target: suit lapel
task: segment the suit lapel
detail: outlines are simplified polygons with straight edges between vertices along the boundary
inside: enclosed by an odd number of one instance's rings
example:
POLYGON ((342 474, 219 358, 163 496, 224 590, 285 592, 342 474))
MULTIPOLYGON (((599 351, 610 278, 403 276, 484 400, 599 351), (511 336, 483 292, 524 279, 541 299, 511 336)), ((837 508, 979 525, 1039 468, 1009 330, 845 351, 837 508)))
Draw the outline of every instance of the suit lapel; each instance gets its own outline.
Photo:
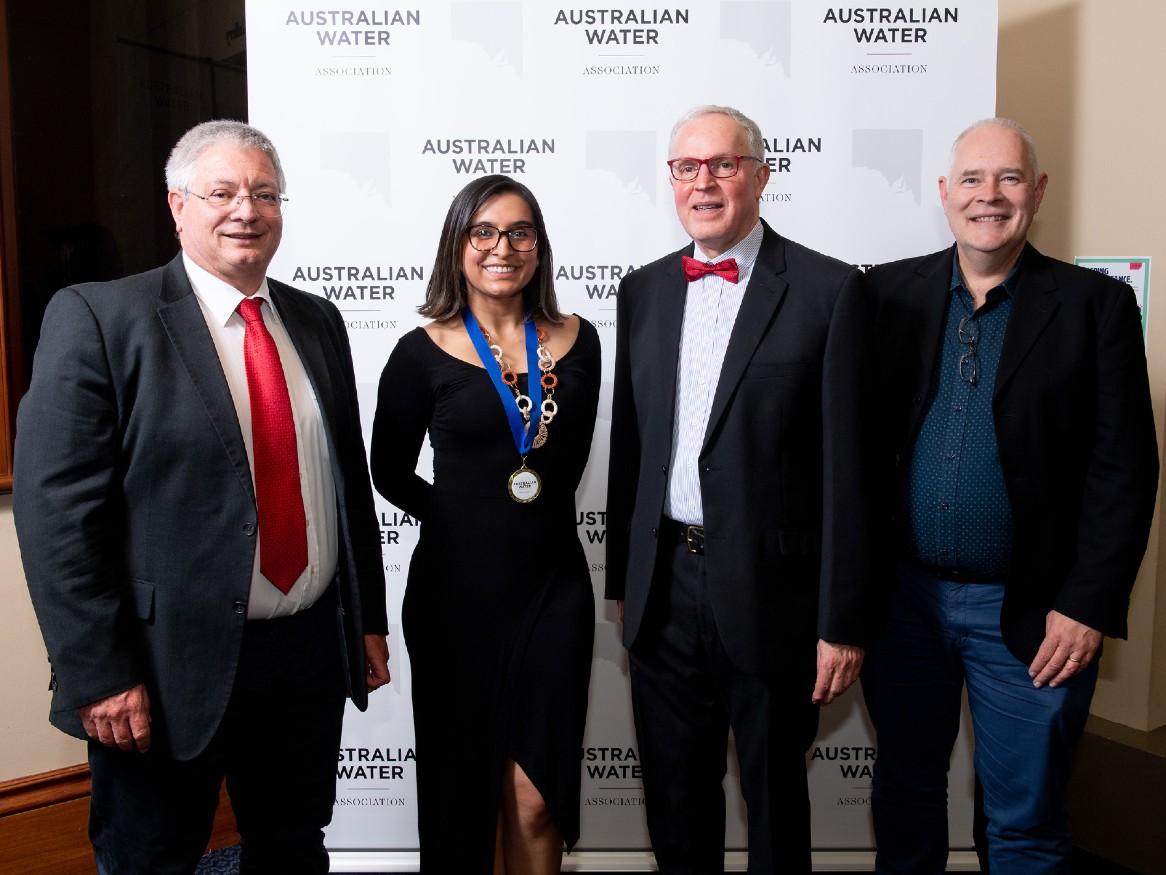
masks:
POLYGON ((203 314, 189 281, 180 254, 165 267, 157 312, 172 345, 191 379, 246 494, 255 501, 249 464, 237 414, 221 364, 203 314))
POLYGON ((332 372, 331 366, 333 359, 326 354, 321 344, 322 329, 315 322, 314 314, 300 303, 288 289, 275 281, 269 279, 269 287, 282 321, 297 352, 317 398, 325 430, 334 454, 335 443, 331 425, 336 422, 335 397, 331 389, 338 379, 332 372))
POLYGON ((732 330, 716 388, 702 447, 707 444, 724 414, 731 398, 758 344, 766 332, 775 313, 785 296, 789 285, 781 276, 785 270, 784 241, 766 225, 762 244, 732 330))
POLYGON ((656 313, 660 351, 655 360, 661 363, 662 369, 658 386, 651 389, 660 393, 661 410, 667 411, 667 429, 661 435, 670 447, 674 428, 677 380, 685 303, 689 284, 684 275, 681 260, 682 255, 691 255, 694 248, 690 245, 687 249, 673 254, 664 285, 658 287, 656 313))
MULTIPOLYGON (((914 390, 923 399, 931 398, 935 389, 934 385, 938 359, 942 345, 948 307, 952 296, 951 287, 953 249, 947 249, 920 263, 913 278, 915 286, 906 298, 921 302, 917 325, 910 326, 910 333, 900 337, 894 342, 915 345, 919 357, 917 365, 918 383, 914 390), (914 338, 921 339, 916 344, 914 338)), ((912 422, 910 434, 914 434, 919 421, 928 407, 921 402, 915 406, 916 420, 912 422)))
POLYGON ((1024 260, 1013 299, 994 389, 994 398, 1000 396, 1059 307, 1060 299, 1056 282, 1044 256, 1028 243, 1023 256, 1024 260))

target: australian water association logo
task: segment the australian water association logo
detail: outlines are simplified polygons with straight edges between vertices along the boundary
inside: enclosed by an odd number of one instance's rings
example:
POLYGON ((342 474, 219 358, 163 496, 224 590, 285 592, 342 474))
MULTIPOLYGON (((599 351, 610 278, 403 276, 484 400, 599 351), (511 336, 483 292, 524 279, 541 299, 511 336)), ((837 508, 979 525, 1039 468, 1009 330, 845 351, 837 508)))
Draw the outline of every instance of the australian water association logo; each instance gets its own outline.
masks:
POLYGON ((555 14, 553 25, 573 28, 585 38, 587 46, 636 46, 659 45, 662 27, 689 24, 689 10, 685 8, 591 8, 567 9, 559 8, 555 14))
POLYGON ((603 544, 606 536, 606 510, 588 510, 576 512, 578 531, 585 537, 587 544, 603 544))
POLYGON ((932 26, 959 23, 959 8, 921 7, 836 7, 827 9, 824 15, 823 24, 841 25, 851 29, 855 43, 869 45, 908 44, 926 43, 932 26))
POLYGON ((587 746, 580 751, 585 780, 590 784, 583 800, 584 807, 630 806, 643 807, 642 766, 635 746, 587 746))
POLYGON ((337 807, 409 807, 412 789, 405 781, 412 778, 416 757, 414 749, 410 747, 385 747, 381 748, 347 747, 339 750, 337 768, 337 794, 336 803, 337 807))
POLYGON ((378 748, 356 747, 343 747, 338 752, 337 782, 371 782, 404 780, 408 774, 411 778, 412 768, 416 760, 415 750, 410 747, 390 747, 378 748))
POLYGON ((321 297, 334 303, 340 311, 349 330, 387 329, 396 330, 397 319, 384 318, 383 311, 402 301, 419 301, 424 292, 425 272, 421 265, 364 264, 308 264, 295 266, 291 281, 293 285, 311 290, 321 297))
POLYGON ((800 136, 778 135, 763 137, 764 160, 771 172, 766 191, 761 194, 760 202, 770 204, 787 204, 793 202, 793 192, 789 190, 788 183, 791 176, 823 154, 823 138, 819 136, 800 136))
POLYGON ((788 173, 792 172, 796 155, 822 154, 822 137, 809 136, 805 137, 776 136, 762 138, 766 156, 765 160, 772 173, 788 173))
POLYGON ((552 13, 551 22, 554 34, 570 35, 573 43, 588 51, 581 75, 588 77, 652 78, 661 74, 662 66, 651 53, 679 29, 689 25, 690 11, 687 7, 641 6, 637 7, 588 7, 558 8, 552 13))
MULTIPOLYGON (((555 266, 555 284, 561 297, 587 306, 581 310, 599 331, 616 328, 615 313, 619 286, 622 279, 637 266, 628 264, 591 263, 562 263, 555 266)), ((598 525, 598 529, 587 531, 587 543, 603 543, 607 515, 602 511, 594 511, 585 519, 582 513, 578 522, 580 528, 598 525)))
POLYGON ((837 798, 836 805, 843 806, 870 805, 870 782, 873 778, 873 769, 877 752, 875 746, 863 745, 816 745, 809 758, 811 769, 825 768, 829 771, 832 767, 837 769, 835 781, 840 781, 842 792, 837 798))
POLYGON ((826 8, 821 24, 845 35, 863 54, 863 60, 851 64, 849 73, 858 75, 911 76, 928 74, 928 62, 911 59, 918 49, 926 49, 939 29, 960 24, 959 7, 893 6, 838 6, 826 8))
POLYGON ((619 284, 623 278, 634 269, 635 265, 587 263, 588 264, 559 264, 555 270, 556 287, 571 283, 584 290, 587 300, 608 303, 614 306, 619 284))
POLYGON ((292 10, 288 12, 284 22, 285 27, 303 28, 312 32, 320 46, 353 47, 388 47, 393 44, 393 32, 395 28, 421 25, 421 10, 405 10, 383 9, 376 10, 352 9, 317 9, 313 10, 292 10))
POLYGON ((467 138, 430 138, 425 140, 420 153, 425 157, 447 157, 456 175, 504 174, 508 175, 525 174, 528 169, 528 163, 540 156, 554 155, 556 148, 555 138, 537 137, 509 137, 501 138, 471 137, 467 138))
POLYGON ((380 512, 379 517, 382 547, 401 545, 400 537, 403 528, 413 530, 419 528, 419 520, 402 511, 380 512))
POLYGON ((386 61, 387 53, 397 46, 402 31, 422 26, 422 15, 419 9, 290 9, 283 18, 284 28, 307 36, 307 42, 319 50, 307 55, 314 65, 314 75, 323 78, 362 78, 391 76, 393 68, 386 61))

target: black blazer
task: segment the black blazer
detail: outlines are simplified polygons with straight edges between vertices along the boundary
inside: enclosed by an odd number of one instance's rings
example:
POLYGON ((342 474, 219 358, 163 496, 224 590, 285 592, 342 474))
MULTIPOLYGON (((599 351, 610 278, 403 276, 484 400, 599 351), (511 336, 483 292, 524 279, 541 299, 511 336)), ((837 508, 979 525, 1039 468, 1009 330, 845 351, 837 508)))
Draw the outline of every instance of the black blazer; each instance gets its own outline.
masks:
MULTIPOLYGON (((865 364, 866 317, 861 275, 856 269, 782 238, 766 225, 760 252, 732 331, 699 458, 710 596, 721 637, 731 660, 744 671, 770 671, 791 660, 812 661, 817 638, 856 645, 864 640, 863 599, 868 572, 868 532, 862 464, 862 375, 865 364)), ((624 643, 631 648, 637 638, 658 564, 657 535, 663 511, 671 455, 678 360, 687 283, 680 256, 692 253, 692 245, 629 274, 620 284, 608 496, 607 598, 625 600, 624 643)))
MULTIPOLYGON (((1052 608, 1109 636, 1125 637, 1129 596, 1147 541, 1157 487, 1158 457, 1139 314, 1131 288, 1108 277, 1046 257, 1027 244, 1015 292, 993 395, 994 425, 1014 523, 1014 544, 1001 618, 1003 637, 1012 654, 1029 664, 1043 639, 1046 615, 1052 608)), ((881 490, 888 520, 899 515, 898 501, 917 432, 936 390, 936 371, 948 306, 953 252, 949 250, 873 268, 867 275, 875 312, 874 336, 879 370, 879 443, 885 480, 881 490)), ((883 543, 894 544, 903 533, 887 531, 883 543)))
MULTIPOLYGON (((179 255, 165 267, 114 282, 70 287, 55 294, 46 311, 30 389, 20 405, 16 445, 14 512, 27 582, 55 674, 51 722, 64 731, 85 739, 77 708, 144 682, 150 695, 155 747, 181 760, 201 752, 217 729, 231 692, 242 639, 256 540, 257 515, 250 471, 237 416, 213 342, 179 255)), ((362 634, 383 634, 387 629, 379 538, 358 415, 355 383, 345 328, 334 305, 269 279, 271 295, 317 394, 326 427, 338 499, 340 610, 351 696, 359 708, 367 705, 362 634)))

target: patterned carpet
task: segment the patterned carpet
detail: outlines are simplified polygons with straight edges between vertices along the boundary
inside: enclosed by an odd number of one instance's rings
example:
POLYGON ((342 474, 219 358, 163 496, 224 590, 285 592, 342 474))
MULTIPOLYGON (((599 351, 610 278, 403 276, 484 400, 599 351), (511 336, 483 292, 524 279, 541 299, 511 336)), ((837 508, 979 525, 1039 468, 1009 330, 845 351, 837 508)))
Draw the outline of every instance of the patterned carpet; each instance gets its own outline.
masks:
MULTIPOLYGON (((239 859, 240 847, 237 845, 208 853, 202 859, 194 875, 238 875, 239 869, 239 859)), ((332 873, 332 875, 343 875, 343 873, 332 873)))
POLYGON ((236 875, 239 871, 239 857, 240 847, 237 845, 208 853, 202 859, 196 871, 196 875, 236 875))

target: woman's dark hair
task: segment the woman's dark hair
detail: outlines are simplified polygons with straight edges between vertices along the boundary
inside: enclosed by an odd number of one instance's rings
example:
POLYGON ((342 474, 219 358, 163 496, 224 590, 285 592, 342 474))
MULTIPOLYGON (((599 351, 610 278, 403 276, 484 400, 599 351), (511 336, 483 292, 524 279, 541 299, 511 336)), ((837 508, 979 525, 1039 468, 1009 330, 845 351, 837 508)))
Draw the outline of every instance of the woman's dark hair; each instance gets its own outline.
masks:
POLYGON ((562 320, 554 290, 552 251, 542 212, 532 192, 522 183, 503 175, 488 175, 474 180, 465 186, 453 199, 444 222, 435 261, 427 287, 425 301, 417 310, 420 314, 436 321, 441 321, 460 314, 467 306, 468 297, 467 286, 462 266, 468 231, 473 216, 495 195, 513 193, 521 197, 530 208, 537 237, 538 264, 535 273, 522 292, 525 312, 555 323, 562 320))

